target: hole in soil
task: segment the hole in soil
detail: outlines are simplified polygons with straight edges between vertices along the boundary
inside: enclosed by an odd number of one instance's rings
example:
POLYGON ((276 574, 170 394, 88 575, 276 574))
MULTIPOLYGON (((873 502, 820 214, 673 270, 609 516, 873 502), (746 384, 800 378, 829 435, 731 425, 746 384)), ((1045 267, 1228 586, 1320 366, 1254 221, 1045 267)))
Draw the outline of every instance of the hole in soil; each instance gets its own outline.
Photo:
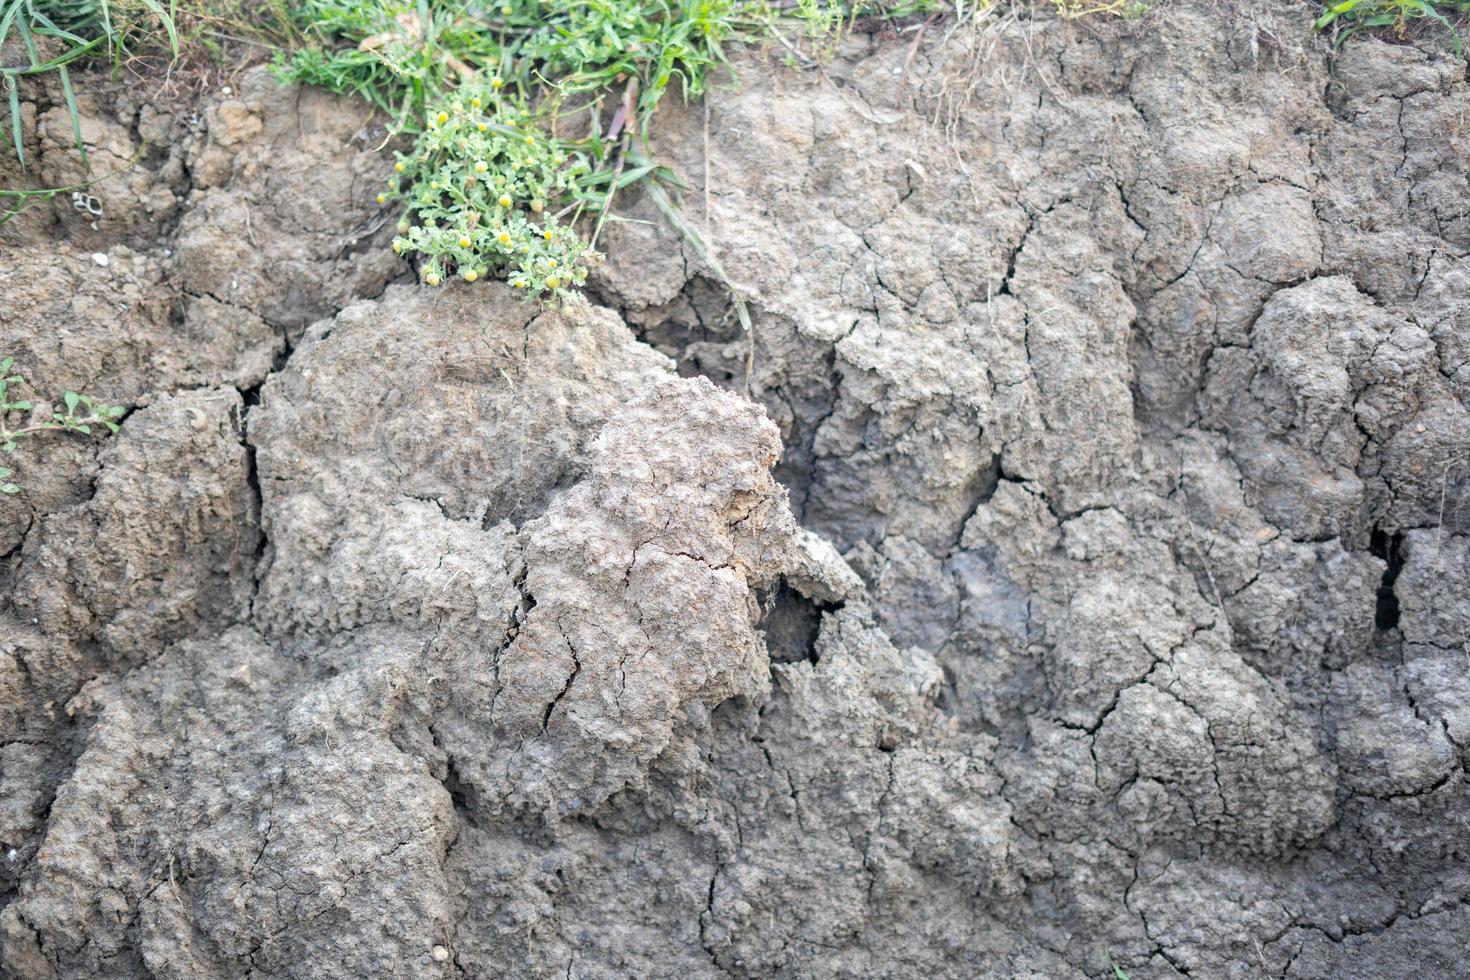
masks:
POLYGON ((819 661, 815 646, 823 613, 839 609, 841 605, 816 602, 798 593, 783 581, 774 594, 761 602, 766 611, 759 625, 765 634, 768 652, 772 662, 787 663, 806 661, 814 664, 819 661))
MULTIPOLYGON (((791 321, 767 313, 754 303, 750 310, 755 323, 755 353, 750 396, 762 405, 781 430, 784 450, 774 469, 774 477, 789 489, 792 512, 800 523, 815 474, 815 432, 834 409, 838 376, 833 349, 817 341, 801 336, 791 321)), ((736 318, 729 292, 719 281, 697 276, 687 283, 678 297, 665 306, 623 313, 630 327, 641 340, 675 360, 682 377, 702 376, 731 391, 744 392, 749 339, 736 318)))
POLYGON ((474 822, 473 814, 476 812, 477 802, 474 789, 464 782, 459 773, 452 755, 446 759, 447 774, 443 784, 450 795, 452 804, 458 815, 470 823, 474 822))
POLYGON ((1386 562, 1387 566, 1376 593, 1375 624, 1379 630, 1389 630, 1398 627, 1400 616, 1399 603, 1394 591, 1394 585, 1402 567, 1403 561, 1401 550, 1403 535, 1396 533, 1391 536, 1376 528, 1371 532, 1370 549, 1372 554, 1386 562))

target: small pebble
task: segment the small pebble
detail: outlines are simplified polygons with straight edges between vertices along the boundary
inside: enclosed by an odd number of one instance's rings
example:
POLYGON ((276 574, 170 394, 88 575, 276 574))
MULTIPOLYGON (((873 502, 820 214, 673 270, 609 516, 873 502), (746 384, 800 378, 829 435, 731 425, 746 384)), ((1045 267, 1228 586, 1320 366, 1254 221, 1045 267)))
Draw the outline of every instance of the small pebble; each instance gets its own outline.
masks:
POLYGON ((439 945, 434 945, 431 951, 432 958, 437 962, 445 962, 450 958, 450 954, 446 947, 439 945))
POLYGON ((92 254, 92 260, 99 266, 104 268, 108 266, 110 261, 107 255, 101 252, 92 254))

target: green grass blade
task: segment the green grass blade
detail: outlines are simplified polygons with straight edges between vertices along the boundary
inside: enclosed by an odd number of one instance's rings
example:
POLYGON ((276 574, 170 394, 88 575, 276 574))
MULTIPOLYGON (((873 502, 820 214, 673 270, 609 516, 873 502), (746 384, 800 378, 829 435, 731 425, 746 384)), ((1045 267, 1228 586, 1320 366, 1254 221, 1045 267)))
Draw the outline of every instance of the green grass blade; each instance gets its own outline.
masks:
POLYGON ((99 5, 104 36, 107 38, 107 42, 110 50, 114 36, 114 30, 111 19, 111 13, 109 0, 100 0, 99 5))
POLYGON ((17 75, 36 75, 58 70, 62 67, 85 56, 103 44, 103 39, 99 37, 83 46, 73 48, 44 62, 40 62, 28 68, 11 71, 17 75))
POLYGON ((5 77, 11 123, 13 144, 23 172, 27 172, 23 146, 21 124, 21 118, 17 84, 14 75, 6 72, 5 77))
POLYGON ((641 180, 646 192, 671 226, 685 238, 698 255, 720 279, 729 291, 736 308, 737 316, 744 330, 748 331, 752 328, 749 312, 742 296, 730 280, 718 260, 712 255, 700 234, 684 220, 680 210, 657 183, 651 174, 641 180))
POLYGON ((142 0, 145 6, 158 18, 168 35, 172 52, 176 59, 179 55, 179 40, 174 19, 157 0, 142 0))
POLYGON ((1450 20, 1431 3, 1425 3, 1417 5, 1424 16, 1430 17, 1440 22, 1449 33, 1451 37, 1454 51, 1458 57, 1461 53, 1461 42, 1458 34, 1450 20))
POLYGON ((75 142, 81 156, 84 167, 90 172, 90 166, 82 136, 80 124, 80 117, 68 69, 65 65, 59 65, 56 70, 62 87, 72 126, 75 142))
POLYGON ((7 37, 12 26, 17 23, 18 16, 25 0, 12 0, 4 9, 4 13, 0 15, 0 43, 7 37))
POLYGON ((29 22, 26 18, 20 18, 15 22, 31 63, 33 67, 39 64, 40 60, 32 35, 29 22))

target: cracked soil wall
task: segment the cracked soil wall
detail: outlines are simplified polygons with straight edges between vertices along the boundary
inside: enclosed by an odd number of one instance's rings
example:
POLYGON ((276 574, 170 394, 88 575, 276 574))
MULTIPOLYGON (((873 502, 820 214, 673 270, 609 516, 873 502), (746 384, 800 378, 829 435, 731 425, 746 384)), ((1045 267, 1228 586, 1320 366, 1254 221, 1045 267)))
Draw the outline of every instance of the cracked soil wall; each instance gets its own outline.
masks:
MULTIPOLYGON (((657 151, 699 186, 685 203, 753 305, 754 335, 741 333, 722 287, 664 224, 612 223, 591 304, 539 311, 494 285, 426 291, 386 249, 377 130, 360 106, 248 73, 230 93, 171 103, 125 87, 84 86, 85 137, 98 170, 141 153, 141 168, 105 181, 96 228, 62 201, 14 220, 0 236, 0 342, 40 393, 70 387, 135 406, 115 439, 37 441, 17 457, 26 492, 0 506, 0 975, 19 977, 1106 977, 1109 955, 1134 977, 1470 976, 1470 137, 1465 62, 1363 37, 1330 65, 1306 6, 1261 1, 1227 13, 1173 6, 1130 33, 1012 14, 916 47, 857 37, 824 74, 796 73, 751 55, 708 105, 666 109, 657 151)), ((25 111, 42 182, 73 179, 70 126, 53 93, 38 89, 25 111)))

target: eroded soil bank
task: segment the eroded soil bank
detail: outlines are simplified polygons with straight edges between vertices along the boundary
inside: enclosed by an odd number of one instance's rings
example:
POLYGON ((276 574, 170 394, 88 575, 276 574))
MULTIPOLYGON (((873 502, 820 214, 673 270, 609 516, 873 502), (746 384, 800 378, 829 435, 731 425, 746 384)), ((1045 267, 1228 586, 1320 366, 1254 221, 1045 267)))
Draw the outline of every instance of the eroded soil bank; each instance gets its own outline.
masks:
MULTIPOLYGON (((22 451, 24 494, 0 504, 0 843, 0 974, 17 977, 1110 977, 1109 954, 1135 978, 1466 976, 1470 883, 1470 195, 1465 62, 1363 37, 1329 67, 1306 6, 1256 3, 1226 15, 1175 6, 1129 35, 1013 15, 915 49, 858 39, 823 76, 753 60, 704 107, 668 108, 660 151, 700 188, 686 203, 755 309, 754 362, 722 288, 663 224, 611 224, 592 305, 542 312, 493 285, 424 290, 385 247, 380 134, 360 106, 248 74, 230 90, 178 105, 134 87, 85 87, 85 134, 96 169, 141 162, 103 184, 97 224, 62 199, 3 228, 1 340, 39 393, 78 387, 135 407, 114 439, 38 441, 22 451)), ((67 114, 40 91, 26 109, 42 180, 74 178, 67 114)))

